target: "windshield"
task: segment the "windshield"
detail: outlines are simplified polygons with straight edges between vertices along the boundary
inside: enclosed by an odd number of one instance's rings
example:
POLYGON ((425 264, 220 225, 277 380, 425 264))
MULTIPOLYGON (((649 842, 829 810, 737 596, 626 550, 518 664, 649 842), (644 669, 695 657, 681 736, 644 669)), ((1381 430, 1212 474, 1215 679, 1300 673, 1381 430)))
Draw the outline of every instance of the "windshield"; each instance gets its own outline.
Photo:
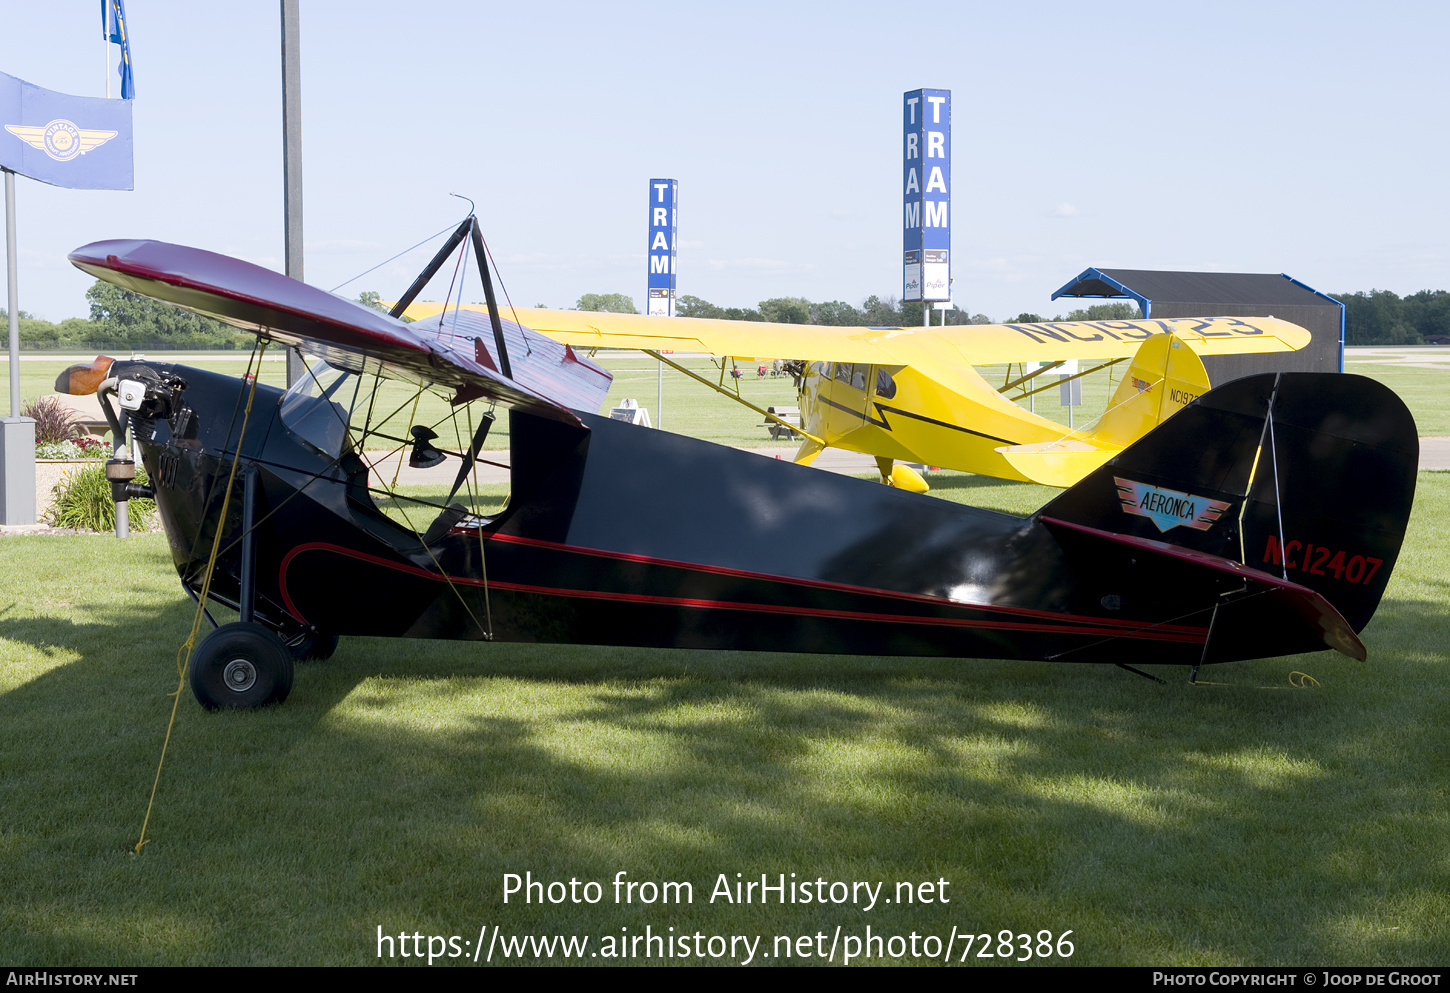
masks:
POLYGON ((348 437, 348 423, 353 413, 366 404, 372 391, 372 377, 365 378, 331 366, 324 361, 318 360, 284 393, 280 406, 280 418, 289 432, 309 446, 332 459, 340 458, 348 437))

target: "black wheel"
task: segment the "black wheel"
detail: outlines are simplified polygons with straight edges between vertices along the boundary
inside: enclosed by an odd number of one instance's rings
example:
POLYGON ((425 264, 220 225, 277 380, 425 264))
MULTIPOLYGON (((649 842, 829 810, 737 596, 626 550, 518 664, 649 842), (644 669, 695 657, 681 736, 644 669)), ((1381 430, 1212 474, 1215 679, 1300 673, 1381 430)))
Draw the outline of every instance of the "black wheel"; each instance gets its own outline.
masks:
POLYGON ((249 709, 285 700, 293 683, 293 657, 281 640, 262 624, 235 622, 221 626, 207 635, 194 649, 190 666, 190 685, 198 701, 208 709, 249 709))
POLYGON ((295 661, 315 660, 319 661, 328 659, 334 654, 339 642, 338 635, 319 631, 314 628, 308 628, 287 642, 286 646, 295 661))

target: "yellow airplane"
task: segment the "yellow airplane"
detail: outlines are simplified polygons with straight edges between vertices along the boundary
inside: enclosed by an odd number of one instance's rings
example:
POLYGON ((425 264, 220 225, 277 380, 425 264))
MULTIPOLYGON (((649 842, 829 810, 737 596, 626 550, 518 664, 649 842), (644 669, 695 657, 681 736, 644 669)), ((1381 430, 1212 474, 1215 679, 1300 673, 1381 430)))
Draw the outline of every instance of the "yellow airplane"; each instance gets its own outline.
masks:
MULTIPOLYGON (((662 352, 704 352, 729 357, 775 356, 790 359, 800 382, 802 425, 788 425, 806 438, 794 460, 807 465, 827 446, 875 455, 884 482, 921 491, 928 486, 904 461, 1063 487, 1070 486, 1211 387, 1199 356, 1294 351, 1310 343, 1308 330, 1276 318, 1218 318, 881 328, 854 328, 518 308, 503 310, 502 316, 571 346, 640 349, 780 423, 787 423, 676 363, 662 352), (1019 388, 1030 389, 1034 378, 1074 359, 1099 363, 1078 376, 1131 359, 1102 419, 1090 427, 1073 431, 1023 408, 1005 394, 1019 388), (1035 368, 999 388, 987 382, 972 366, 1022 363, 1035 368), (808 361, 803 356, 830 356, 830 361, 808 361)), ((404 314, 417 320, 444 310, 438 303, 413 303, 404 314)), ((486 310, 483 305, 464 305, 463 309, 486 310)))

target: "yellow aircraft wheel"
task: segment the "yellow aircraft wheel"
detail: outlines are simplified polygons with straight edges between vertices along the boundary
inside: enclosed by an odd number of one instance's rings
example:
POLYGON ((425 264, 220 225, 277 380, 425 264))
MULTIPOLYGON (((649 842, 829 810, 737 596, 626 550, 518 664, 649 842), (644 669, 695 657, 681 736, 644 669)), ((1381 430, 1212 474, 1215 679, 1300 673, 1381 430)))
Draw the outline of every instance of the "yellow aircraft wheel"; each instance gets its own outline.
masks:
POLYGON ((913 492, 922 493, 928 492, 929 485, 920 474, 908 466, 901 464, 897 464, 892 467, 890 477, 886 482, 890 485, 913 492))

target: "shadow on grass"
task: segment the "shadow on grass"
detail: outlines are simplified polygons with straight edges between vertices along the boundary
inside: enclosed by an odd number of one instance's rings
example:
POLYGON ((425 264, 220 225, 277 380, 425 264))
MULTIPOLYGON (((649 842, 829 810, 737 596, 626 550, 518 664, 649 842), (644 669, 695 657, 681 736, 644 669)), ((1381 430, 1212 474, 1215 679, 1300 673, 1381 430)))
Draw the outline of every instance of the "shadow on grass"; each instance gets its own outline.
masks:
POLYGON ((483 922, 523 932, 611 934, 639 930, 798 935, 872 925, 877 934, 1073 930, 1078 962, 1438 962, 1450 951, 1443 933, 1450 849, 1440 737, 1445 723, 1443 600, 1386 602, 1369 633, 1368 667, 1326 654, 1215 667, 1204 676, 1225 685, 1152 684, 1114 669, 965 660, 895 659, 345 639, 334 661, 300 665, 291 700, 259 712, 207 714, 184 691, 144 857, 132 857, 177 681, 171 660, 192 619, 187 602, 102 612, 91 622, 0 615, 0 638, 62 661, 0 696, 4 777, 0 781, 0 920, 15 962, 361 963, 375 960, 376 929, 469 936, 483 922), (716 882, 795 872, 798 879, 886 881, 950 881, 950 903, 859 907, 709 902, 716 882), (503 873, 603 883, 601 904, 502 904, 503 873), (623 870, 627 880, 688 880, 695 890, 689 906, 615 905, 611 882, 623 870), (1315 673, 1323 689, 1291 691, 1284 677, 1294 667, 1315 673))

